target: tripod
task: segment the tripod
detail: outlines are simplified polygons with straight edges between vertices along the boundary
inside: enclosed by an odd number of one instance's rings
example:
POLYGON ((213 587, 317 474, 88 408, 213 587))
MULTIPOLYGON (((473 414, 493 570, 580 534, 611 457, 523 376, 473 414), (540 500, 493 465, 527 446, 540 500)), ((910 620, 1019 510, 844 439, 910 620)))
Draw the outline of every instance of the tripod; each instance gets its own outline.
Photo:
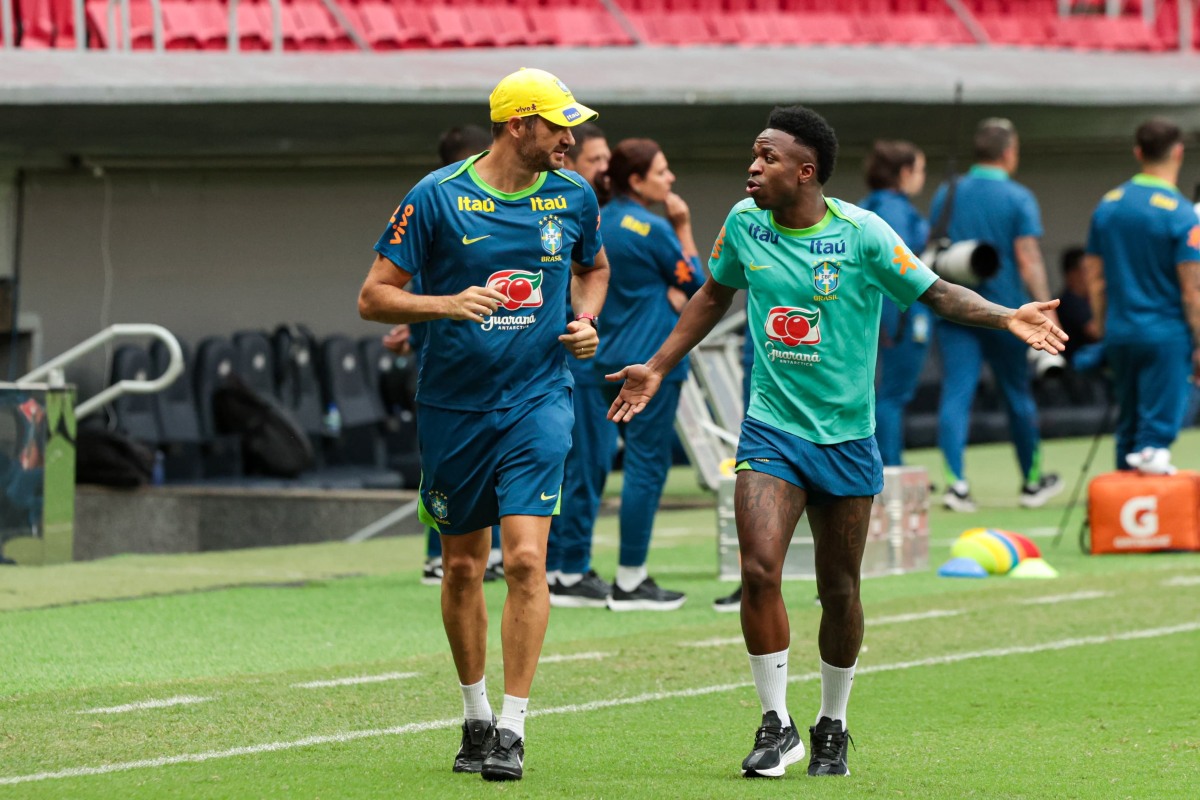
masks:
MULTIPOLYGON (((1102 437, 1111 424, 1111 418, 1116 405, 1115 399, 1111 391, 1106 391, 1107 399, 1105 410, 1102 416, 1100 424, 1094 435, 1088 452, 1083 464, 1081 471, 1059 524, 1057 532, 1052 542, 1052 547, 1057 548, 1065 531, 1069 518, 1075 507, 1081 490, 1085 482, 1100 441, 1102 437)), ((1083 547, 1083 534, 1088 522, 1086 514, 1080 529, 1080 546, 1083 547)))

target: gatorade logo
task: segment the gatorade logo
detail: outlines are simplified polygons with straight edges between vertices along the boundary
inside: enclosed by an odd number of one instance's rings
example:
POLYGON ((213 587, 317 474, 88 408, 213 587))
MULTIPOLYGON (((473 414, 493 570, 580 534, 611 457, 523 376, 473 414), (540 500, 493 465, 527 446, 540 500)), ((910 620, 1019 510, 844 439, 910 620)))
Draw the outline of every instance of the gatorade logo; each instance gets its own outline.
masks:
POLYGON ((1122 506, 1119 516, 1121 527, 1129 536, 1141 538, 1153 536, 1158 533, 1158 498, 1154 496, 1140 496, 1131 498, 1122 506))

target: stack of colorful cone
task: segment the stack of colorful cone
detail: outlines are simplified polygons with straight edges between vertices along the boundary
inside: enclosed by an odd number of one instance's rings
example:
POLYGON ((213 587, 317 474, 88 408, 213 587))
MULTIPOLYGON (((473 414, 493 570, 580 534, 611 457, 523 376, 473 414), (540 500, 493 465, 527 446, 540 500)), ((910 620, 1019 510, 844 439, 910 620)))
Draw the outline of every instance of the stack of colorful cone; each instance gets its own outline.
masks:
POLYGON ((1042 559, 1040 551, 1032 541, 1023 535, 1008 531, 986 528, 974 528, 963 532, 950 549, 951 558, 939 571, 939 575, 946 577, 983 577, 987 575, 1010 575, 1016 578, 1057 578, 1057 571, 1042 559), (978 566, 977 570, 971 567, 971 562, 978 566))

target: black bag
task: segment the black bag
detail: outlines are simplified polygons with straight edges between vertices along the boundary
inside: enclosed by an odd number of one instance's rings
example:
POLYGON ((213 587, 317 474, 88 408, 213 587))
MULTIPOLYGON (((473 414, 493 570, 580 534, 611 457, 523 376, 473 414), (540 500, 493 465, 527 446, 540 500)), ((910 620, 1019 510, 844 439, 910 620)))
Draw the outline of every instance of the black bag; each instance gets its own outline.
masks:
POLYGON ((293 416, 277 402, 252 390, 237 377, 231 376, 212 394, 214 420, 219 431, 239 435, 242 440, 243 459, 247 472, 279 477, 292 478, 314 465, 314 454, 308 438, 293 416))
POLYGON ((80 426, 77 432, 76 445, 76 483, 128 488, 144 486, 151 482, 155 463, 155 452, 122 433, 101 428, 80 426))

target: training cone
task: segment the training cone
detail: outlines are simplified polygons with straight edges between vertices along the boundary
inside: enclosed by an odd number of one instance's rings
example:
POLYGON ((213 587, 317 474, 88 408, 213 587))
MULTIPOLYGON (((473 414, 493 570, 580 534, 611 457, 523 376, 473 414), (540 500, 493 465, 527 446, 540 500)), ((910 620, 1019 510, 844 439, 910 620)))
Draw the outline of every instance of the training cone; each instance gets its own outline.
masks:
POLYGON ((937 574, 941 577, 968 578, 984 578, 988 576, 988 572, 975 560, 969 557, 954 557, 940 567, 937 574))
POLYGON ((1059 573, 1042 558, 1028 558, 1022 560, 1015 568, 1008 573, 1013 578, 1046 579, 1058 577, 1059 573))

